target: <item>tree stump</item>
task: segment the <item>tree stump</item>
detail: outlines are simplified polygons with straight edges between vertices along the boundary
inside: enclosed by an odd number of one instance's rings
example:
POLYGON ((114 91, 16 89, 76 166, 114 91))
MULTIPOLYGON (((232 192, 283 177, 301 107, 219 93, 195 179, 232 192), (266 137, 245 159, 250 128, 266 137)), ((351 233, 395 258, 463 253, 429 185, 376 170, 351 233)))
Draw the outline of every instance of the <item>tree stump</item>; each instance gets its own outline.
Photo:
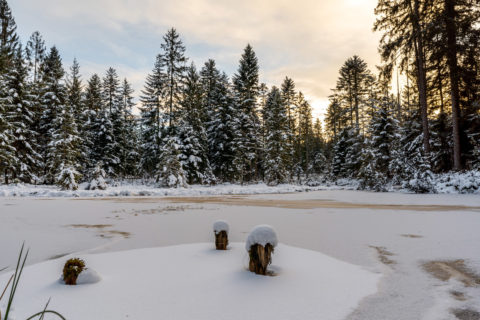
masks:
POLYGON ((216 250, 227 250, 228 242, 228 235, 226 231, 223 230, 219 232, 215 232, 215 240, 216 250))
POLYGON ((274 248, 270 243, 266 243, 265 247, 259 244, 255 244, 250 247, 249 254, 250 259, 249 262, 249 271, 253 272, 260 275, 267 275, 267 268, 271 261, 271 256, 274 250, 274 248))
POLYGON ((85 264, 83 260, 77 258, 68 259, 64 266, 63 271, 63 279, 66 285, 76 285, 76 283, 78 276, 85 268, 85 264))

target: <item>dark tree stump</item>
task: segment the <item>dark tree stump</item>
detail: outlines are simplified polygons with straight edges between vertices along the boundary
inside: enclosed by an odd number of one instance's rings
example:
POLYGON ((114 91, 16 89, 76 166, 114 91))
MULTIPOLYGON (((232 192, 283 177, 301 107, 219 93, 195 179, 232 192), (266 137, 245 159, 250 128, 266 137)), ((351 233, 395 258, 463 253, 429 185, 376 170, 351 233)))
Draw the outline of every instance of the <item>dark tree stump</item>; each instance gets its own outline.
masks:
POLYGON ((67 260, 67 261, 64 266, 63 271, 63 279, 66 285, 76 285, 77 279, 79 274, 85 269, 85 265, 84 261, 78 258, 74 258, 67 260))
POLYGON ((219 232, 215 232, 215 241, 216 249, 219 250, 227 250, 228 242, 228 235, 226 231, 221 231, 219 232))
POLYGON ((271 261, 271 256, 274 250, 273 246, 271 244, 267 243, 265 247, 259 244, 255 244, 250 247, 249 254, 250 259, 249 262, 249 271, 253 272, 260 275, 267 275, 267 268, 271 261))

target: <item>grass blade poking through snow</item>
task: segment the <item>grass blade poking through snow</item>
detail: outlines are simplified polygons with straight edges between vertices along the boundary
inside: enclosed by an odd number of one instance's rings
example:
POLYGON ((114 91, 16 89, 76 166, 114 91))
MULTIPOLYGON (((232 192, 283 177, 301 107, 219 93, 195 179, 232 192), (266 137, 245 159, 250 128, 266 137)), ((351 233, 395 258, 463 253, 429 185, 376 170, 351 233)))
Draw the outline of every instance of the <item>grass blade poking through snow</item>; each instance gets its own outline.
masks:
MULTIPOLYGON (((29 253, 29 250, 26 251, 25 255, 23 255, 24 249, 24 243, 23 243, 20 251, 15 271, 14 273, 8 282, 1 296, 0 297, 0 301, 11 282, 12 282, 11 286, 10 295, 8 300, 6 309, 4 319, 7 320, 11 309, 17 288, 29 253)), ((66 320, 62 315, 55 311, 51 310, 47 310, 48 305, 50 301, 49 299, 43 311, 40 312, 33 315, 26 320, 32 319, 40 315, 40 320, 43 320, 45 313, 51 313, 57 315, 60 319, 66 320)))

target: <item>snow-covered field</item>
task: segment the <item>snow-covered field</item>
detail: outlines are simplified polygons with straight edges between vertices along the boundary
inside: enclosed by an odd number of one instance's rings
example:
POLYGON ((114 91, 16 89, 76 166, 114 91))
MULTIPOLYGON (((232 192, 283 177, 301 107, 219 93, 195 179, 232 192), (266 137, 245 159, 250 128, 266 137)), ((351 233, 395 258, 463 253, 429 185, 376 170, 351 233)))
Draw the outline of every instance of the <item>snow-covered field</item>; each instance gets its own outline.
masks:
POLYGON ((15 302, 17 320, 42 307, 51 296, 51 307, 68 315, 68 319, 143 319, 203 319, 210 318, 233 319, 421 319, 471 319, 460 317, 480 312, 480 197, 476 195, 422 195, 391 193, 376 193, 340 190, 326 190, 298 193, 187 197, 167 197, 63 198, 7 197, 0 198, 0 268, 11 267, 0 273, 0 286, 6 283, 16 259, 21 242, 25 240, 31 251, 15 302), (245 270, 247 255, 243 245, 251 229, 257 224, 268 224, 276 227, 281 245, 274 251, 273 264, 278 274, 274 277, 256 276, 245 270), (83 257, 89 266, 101 275, 102 280, 95 284, 67 287, 58 283, 62 265, 68 257, 83 257), (229 221, 231 249, 225 252, 214 252, 212 224, 219 219, 229 221))

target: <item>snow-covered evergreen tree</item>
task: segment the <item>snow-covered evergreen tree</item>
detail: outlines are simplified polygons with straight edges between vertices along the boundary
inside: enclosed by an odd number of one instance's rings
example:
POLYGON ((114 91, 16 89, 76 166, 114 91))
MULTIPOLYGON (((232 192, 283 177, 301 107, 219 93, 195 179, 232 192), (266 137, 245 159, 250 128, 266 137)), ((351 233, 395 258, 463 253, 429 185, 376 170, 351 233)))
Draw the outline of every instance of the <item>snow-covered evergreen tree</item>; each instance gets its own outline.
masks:
POLYGON ((12 127, 12 145, 15 149, 15 154, 14 177, 23 182, 30 183, 38 181, 36 171, 40 163, 40 156, 36 151, 36 134, 33 130, 33 126, 35 115, 32 109, 32 104, 30 91, 30 87, 27 82, 28 71, 25 63, 21 46, 18 46, 11 69, 7 76, 8 93, 9 99, 7 116, 12 127))
POLYGON ((179 144, 177 138, 171 135, 167 135, 163 141, 162 146, 160 152, 160 157, 156 173, 157 177, 157 181, 161 187, 176 187, 186 187, 186 180, 185 173, 183 170, 182 165, 179 159, 179 154, 178 150, 179 144))
MULTIPOLYGON (((117 140, 119 140, 125 125, 123 120, 124 118, 120 109, 121 98, 120 83, 116 70, 110 67, 107 71, 102 84, 102 97, 104 101, 105 112, 109 117, 108 121, 112 131, 108 133, 109 135, 108 142, 106 147, 107 151, 106 156, 107 158, 103 160, 106 166, 105 168, 108 174, 112 177, 117 175, 121 171, 120 156, 122 154, 121 145, 117 140)), ((105 120, 105 124, 107 125, 107 120, 105 120)))
POLYGON ((286 77, 283 82, 281 87, 282 99, 283 99, 287 109, 288 127, 288 131, 287 133, 289 145, 288 147, 289 157, 287 160, 287 166, 293 174, 293 170, 295 151, 295 143, 296 121, 296 116, 297 112, 295 103, 296 101, 295 82, 290 78, 286 77))
POLYGON ((364 147, 362 150, 363 155, 361 159, 362 165, 358 175, 361 181, 360 187, 371 189, 378 191, 387 191, 387 186, 391 180, 392 176, 390 169, 393 153, 393 147, 397 145, 395 142, 398 137, 398 127, 397 122, 393 115, 395 111, 395 103, 385 96, 382 100, 378 101, 371 120, 368 130, 368 136, 364 147))
POLYGON ((204 119, 203 112, 203 92, 199 74, 198 74, 193 63, 187 70, 185 78, 180 112, 179 117, 180 119, 178 127, 179 143, 180 141, 179 152, 179 157, 188 182, 190 184, 197 184, 212 183, 214 178, 208 158, 208 144, 206 130, 202 119, 204 119))
POLYGON ((206 126, 208 140, 209 160, 216 178, 221 181, 232 181, 235 173, 233 162, 235 156, 235 152, 233 146, 233 142, 235 135, 235 130, 236 110, 233 103, 233 99, 229 84, 228 78, 225 73, 220 74, 212 64, 207 63, 202 70, 202 81, 204 84, 204 91, 205 107, 207 114, 207 121, 206 126))
POLYGON ((152 177, 156 169, 160 155, 161 137, 161 131, 164 126, 162 114, 163 114, 164 100, 166 92, 166 76, 164 72, 163 58, 158 54, 153 70, 147 77, 145 86, 141 93, 140 99, 142 104, 140 108, 141 136, 141 158, 139 167, 144 174, 152 177))
POLYGON ((100 146, 95 145, 96 141, 97 141, 100 127, 99 124, 99 116, 105 108, 103 106, 103 101, 101 91, 101 78, 95 73, 88 81, 85 93, 85 108, 83 116, 82 132, 84 133, 83 140, 84 138, 83 147, 85 151, 87 160, 82 169, 82 172, 87 179, 91 178, 90 174, 92 171, 102 159, 102 151, 100 146))
POLYGON ((234 95, 234 101, 237 111, 235 121, 235 137, 233 142, 233 146, 235 153, 234 163, 237 179, 241 183, 252 181, 258 178, 259 170, 259 162, 260 140, 259 134, 260 128, 260 124, 257 112, 257 105, 259 78, 259 71, 258 60, 255 53, 250 45, 247 45, 240 60, 240 64, 238 70, 233 79, 234 95))
POLYGON ((4 176, 5 183, 9 184, 9 172, 14 166, 16 162, 15 155, 15 149, 13 146, 13 142, 12 125, 7 115, 8 111, 9 104, 7 82, 4 75, 0 74, 0 169, 4 176))
POLYGON ((172 127, 175 123, 177 111, 180 106, 183 80, 186 68, 186 63, 188 59, 185 55, 185 47, 178 33, 175 28, 170 28, 163 38, 164 42, 160 45, 163 51, 160 57, 165 69, 166 80, 165 85, 166 83, 166 102, 165 104, 166 108, 165 112, 168 118, 168 126, 172 127))
POLYGON ((120 91, 121 99, 118 110, 121 118, 121 127, 117 128, 117 135, 116 137, 120 152, 118 156, 119 158, 119 173, 122 177, 131 176, 135 174, 137 170, 137 165, 139 158, 138 137, 135 118, 132 113, 132 110, 135 105, 132 95, 134 91, 127 79, 124 79, 120 91))
POLYGON ((70 71, 66 78, 66 102, 67 108, 73 115, 73 119, 76 125, 79 140, 77 149, 78 155, 76 168, 81 172, 85 172, 86 168, 85 166, 88 162, 88 153, 86 140, 88 136, 85 125, 87 121, 86 114, 85 102, 82 83, 80 73, 80 66, 75 58, 71 67, 70 66, 70 71))
POLYGON ((19 44, 19 40, 16 31, 17 27, 10 8, 6 0, 0 0, 0 74, 4 74, 8 73, 11 68, 13 63, 16 50, 19 44))
POLYGON ((48 183, 55 183, 59 185, 63 188, 77 188, 76 182, 80 175, 77 170, 79 165, 78 163, 80 144, 81 140, 78 133, 73 111, 71 106, 67 102, 67 91, 63 79, 64 75, 64 71, 59 53, 55 47, 53 47, 44 62, 42 76, 42 81, 44 85, 44 89, 41 101, 43 110, 42 121, 42 127, 46 136, 47 143, 45 147, 45 178, 48 183))
POLYGON ((263 111, 263 117, 265 125, 265 159, 264 163, 265 171, 265 182, 269 185, 277 185, 289 181, 290 173, 288 170, 289 149, 288 132, 288 115, 285 102, 282 98, 280 91, 277 87, 273 87, 268 95, 265 107, 263 111))

